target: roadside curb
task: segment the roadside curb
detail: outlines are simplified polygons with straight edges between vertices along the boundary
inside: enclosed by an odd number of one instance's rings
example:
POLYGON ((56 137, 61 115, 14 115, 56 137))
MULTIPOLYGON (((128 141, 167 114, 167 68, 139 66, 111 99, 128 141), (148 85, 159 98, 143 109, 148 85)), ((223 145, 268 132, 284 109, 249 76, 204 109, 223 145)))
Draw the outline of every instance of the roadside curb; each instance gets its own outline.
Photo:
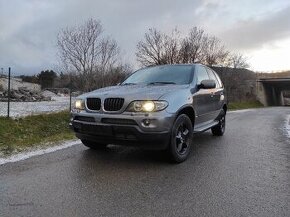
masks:
POLYGON ((69 140, 63 142, 58 145, 50 147, 43 149, 40 148, 17 154, 9 156, 6 158, 0 158, 0 165, 6 164, 7 163, 11 163, 20 161, 25 160, 32 157, 37 156, 38 156, 64 149, 80 144, 80 140, 69 140))

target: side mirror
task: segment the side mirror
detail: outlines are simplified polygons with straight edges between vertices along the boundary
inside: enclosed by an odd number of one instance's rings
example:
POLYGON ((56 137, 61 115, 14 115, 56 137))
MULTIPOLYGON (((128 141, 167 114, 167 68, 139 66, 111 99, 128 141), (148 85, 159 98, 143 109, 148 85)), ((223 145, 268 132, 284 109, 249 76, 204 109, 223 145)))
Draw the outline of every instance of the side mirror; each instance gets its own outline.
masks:
POLYGON ((199 89, 212 89, 216 87, 216 84, 214 80, 208 79, 210 80, 202 80, 200 84, 198 86, 199 89))

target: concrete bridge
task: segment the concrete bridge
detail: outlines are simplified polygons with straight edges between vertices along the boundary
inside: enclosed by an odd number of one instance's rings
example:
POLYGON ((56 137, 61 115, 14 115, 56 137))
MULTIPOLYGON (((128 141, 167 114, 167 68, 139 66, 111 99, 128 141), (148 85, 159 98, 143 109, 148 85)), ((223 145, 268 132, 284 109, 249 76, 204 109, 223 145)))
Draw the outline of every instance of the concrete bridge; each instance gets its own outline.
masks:
POLYGON ((286 91, 290 91, 290 78, 262 78, 257 80, 257 98, 263 105, 268 106, 280 106, 289 105, 289 103, 285 97, 284 95, 286 91))

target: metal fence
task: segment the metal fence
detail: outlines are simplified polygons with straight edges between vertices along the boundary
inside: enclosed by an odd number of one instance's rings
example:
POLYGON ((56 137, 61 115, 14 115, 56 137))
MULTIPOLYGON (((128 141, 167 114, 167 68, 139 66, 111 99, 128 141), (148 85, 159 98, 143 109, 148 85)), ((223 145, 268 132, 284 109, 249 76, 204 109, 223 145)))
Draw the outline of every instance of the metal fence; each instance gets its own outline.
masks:
MULTIPOLYGON (((18 83, 22 84, 26 83, 19 79, 13 78, 10 66, 5 74, 4 71, 1 67, 0 80, 0 87, 1 85, 0 94, 0 116, 10 117, 14 117, 32 115, 44 113, 49 113, 56 112, 64 110, 71 110, 72 106, 71 106, 74 101, 74 98, 70 89, 66 88, 65 94, 56 94, 50 98, 53 100, 45 101, 40 100, 34 101, 24 99, 20 100, 15 100, 15 96, 19 88, 18 83)), ((34 92, 41 91, 39 86, 39 90, 35 90, 34 92)), ((57 88, 53 88, 56 90, 57 92, 57 88)), ((32 92, 28 92, 31 94, 32 96, 32 92)), ((32 86, 35 84, 31 84, 32 86)), ((48 91, 52 92, 51 90, 48 91)))

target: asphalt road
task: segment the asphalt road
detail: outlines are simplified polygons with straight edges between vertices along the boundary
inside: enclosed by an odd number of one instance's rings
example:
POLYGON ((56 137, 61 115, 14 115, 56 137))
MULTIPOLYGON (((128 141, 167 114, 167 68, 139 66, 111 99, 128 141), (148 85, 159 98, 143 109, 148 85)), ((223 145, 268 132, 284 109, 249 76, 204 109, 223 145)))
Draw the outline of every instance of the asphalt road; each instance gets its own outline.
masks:
POLYGON ((290 108, 271 108, 230 113, 227 117, 227 131, 223 137, 215 137, 209 132, 193 137, 195 146, 190 157, 186 162, 177 165, 168 163, 162 153, 114 146, 107 151, 101 152, 93 152, 80 145, 41 156, 31 158, 27 160, 0 166, 0 216, 127 216, 259 216, 290 216, 290 140, 283 130, 286 116, 290 114, 290 108))

